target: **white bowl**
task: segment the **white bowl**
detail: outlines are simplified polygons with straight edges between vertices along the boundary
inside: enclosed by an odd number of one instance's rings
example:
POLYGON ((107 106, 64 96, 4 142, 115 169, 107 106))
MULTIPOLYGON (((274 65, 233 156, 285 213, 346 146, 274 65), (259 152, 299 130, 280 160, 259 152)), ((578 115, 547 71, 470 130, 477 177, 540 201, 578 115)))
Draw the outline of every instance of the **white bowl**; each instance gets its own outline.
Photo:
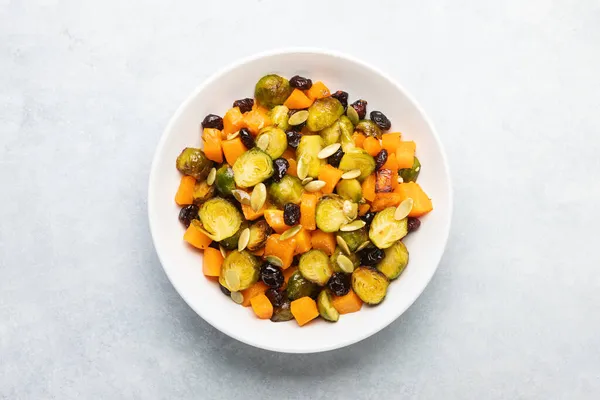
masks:
POLYGON ((387 326, 402 314, 424 290, 432 277, 442 256, 449 232, 452 208, 451 184, 445 155, 435 130, 423 111, 407 92, 386 75, 358 60, 330 51, 295 49, 265 53, 238 62, 217 73, 200 86, 184 101, 170 121, 158 145, 151 169, 148 200, 150 228, 158 255, 165 271, 172 284, 189 306, 206 321, 224 333, 247 344, 268 350, 292 353, 313 353, 340 348, 367 338, 387 326), (390 285, 386 299, 376 307, 363 306, 360 312, 343 315, 336 324, 318 320, 300 328, 294 321, 278 323, 257 319, 250 308, 241 307, 222 294, 214 280, 207 279, 202 272, 202 254, 189 247, 182 239, 184 228, 178 220, 179 207, 173 201, 181 176, 175 167, 175 160, 183 148, 201 146, 200 123, 207 113, 223 115, 235 99, 252 97, 255 84, 259 78, 268 73, 276 73, 289 78, 297 74, 322 81, 333 91, 341 89, 350 93, 350 102, 362 97, 368 101, 368 110, 382 110, 392 122, 392 131, 401 131, 405 140, 414 140, 417 144, 417 154, 423 166, 418 181, 432 199, 435 209, 422 219, 421 229, 404 240, 410 252, 410 262, 403 274, 390 285))

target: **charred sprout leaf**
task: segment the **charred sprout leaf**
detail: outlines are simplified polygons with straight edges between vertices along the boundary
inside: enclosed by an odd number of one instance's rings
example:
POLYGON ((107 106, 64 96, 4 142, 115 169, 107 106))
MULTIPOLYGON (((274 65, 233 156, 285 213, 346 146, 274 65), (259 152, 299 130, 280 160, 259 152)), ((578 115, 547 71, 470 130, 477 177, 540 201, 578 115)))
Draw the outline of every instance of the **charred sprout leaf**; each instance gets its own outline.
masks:
POLYGON ((356 268, 360 266, 360 260, 358 256, 354 253, 352 253, 348 255, 338 246, 336 246, 336 248, 334 252, 330 258, 331 263, 333 267, 334 272, 338 273, 339 272, 343 272, 341 268, 339 266, 337 260, 339 256, 340 255, 344 255, 350 259, 354 266, 354 268, 356 268))
POLYGON ((363 132, 367 137, 369 136, 377 138, 377 139, 381 139, 382 133, 380 128, 373 121, 367 120, 360 120, 355 129, 358 131, 363 132))
POLYGON ((303 277, 308 280, 321 286, 324 286, 332 275, 333 271, 329 258, 322 250, 311 250, 301 255, 298 268, 303 277))
POLYGON ((247 245, 247 249, 251 251, 255 251, 259 249, 264 246, 268 237, 272 232, 271 228, 265 220, 261 220, 256 222, 250 226, 250 236, 249 241, 247 245))
POLYGON ((369 176, 375 169, 375 160, 367 152, 360 148, 353 148, 344 154, 341 160, 339 165, 339 169, 346 171, 350 171, 356 169, 360 170, 361 172, 360 176, 357 179, 361 182, 369 176))
POLYGON ((419 175, 421 169, 421 165, 420 162, 417 157, 414 157, 414 161, 412 167, 410 168, 400 169, 399 171, 399 175, 403 180, 403 182, 416 182, 419 175))
POLYGON ((331 125, 343 114, 344 110, 343 106, 337 99, 330 97, 326 97, 315 101, 308 109, 309 113, 307 121, 307 126, 310 131, 317 132, 323 130, 331 125))
POLYGON ((394 218, 396 207, 389 207, 377 213, 372 221, 369 232, 369 238, 374 245, 381 249, 385 249, 390 247, 397 241, 403 238, 408 233, 407 224, 407 219, 405 218, 399 221, 394 218))
POLYGON ((389 283, 388 279, 381 272, 365 267, 358 267, 352 274, 352 289, 363 302, 373 305, 381 303, 386 296, 389 283))
POLYGON ((409 254, 405 245, 400 240, 385 250, 385 257, 377 265, 377 269, 382 273, 390 280, 396 279, 404 270, 408 263, 409 259, 409 254))
POLYGON ((319 313, 323 319, 333 322, 337 322, 339 319, 339 313, 333 305, 332 298, 329 292, 326 289, 322 290, 317 299, 317 305, 319 313))
POLYGON ((213 235, 215 241, 220 241, 233 235, 238 231, 241 225, 243 217, 236 207, 228 201, 222 198, 217 197, 207 201, 200 206, 199 216, 205 230, 213 235))
POLYGON ((232 196, 232 192, 235 188, 234 173, 232 168, 227 164, 223 164, 217 171, 215 181, 215 185, 220 194, 224 196, 232 196))
POLYGON ((337 232, 341 226, 351 221, 351 220, 344 211, 344 201, 338 196, 328 196, 320 199, 316 208, 316 224, 319 229, 324 232, 337 232))
POLYGON ((237 249, 240 236, 244 229, 248 228, 248 223, 245 221, 243 221, 238 230, 235 234, 227 238, 221 240, 219 243, 224 249, 228 250, 232 250, 237 249))
POLYGON ((177 169, 182 173, 193 177, 198 181, 202 181, 206 179, 210 171, 213 166, 213 162, 207 158, 202 150, 197 148, 185 148, 178 157, 176 163, 177 169))
POLYGON ((199 205, 205 201, 213 197, 215 193, 215 185, 210 185, 205 181, 200 181, 195 184, 193 195, 193 200, 194 204, 199 205))
POLYGON ((301 160, 308 165, 308 176, 315 178, 318 176, 320 167, 326 163, 326 161, 318 158, 318 154, 324 147, 323 139, 317 135, 307 135, 302 137, 296 151, 297 161, 300 162, 301 160))
POLYGON ((271 177, 274 171, 271 157, 266 153, 255 147, 245 152, 238 157, 233 167, 234 179, 237 186, 244 188, 251 187, 271 177))
POLYGON ((256 140, 257 143, 260 143, 261 139, 265 135, 269 137, 268 141, 268 145, 264 151, 273 159, 280 157, 285 151, 287 147, 287 136, 283 130, 273 126, 266 128, 262 129, 256 140))
POLYGON ((353 202, 358 203, 362 198, 362 188, 360 182, 355 179, 341 179, 336 186, 336 191, 343 199, 347 199, 353 202))
POLYGON ((280 105, 274 107, 269 113, 271 121, 272 121, 273 125, 285 131, 289 129, 289 123, 288 125, 289 115, 288 117, 289 109, 284 105, 280 105))
POLYGON ((296 177, 290 175, 286 175, 278 182, 272 182, 268 189, 269 198, 273 204, 283 207, 288 203, 299 204, 301 200, 301 196, 303 191, 303 187, 301 181, 296 177))
POLYGON ((354 252, 364 242, 370 240, 367 233, 367 229, 364 227, 354 231, 346 232, 342 231, 338 232, 338 236, 342 237, 346 242, 350 251, 354 252))
POLYGON ((219 283, 230 291, 239 291, 244 290, 251 286, 258 281, 260 264, 257 258, 245 250, 241 252, 234 250, 224 259, 219 279, 219 283), (231 276, 236 276, 239 281, 239 287, 230 287, 231 279, 225 279, 231 276))
POLYGON ((319 286, 314 283, 309 281, 303 277, 300 271, 295 271, 291 276, 288 281, 287 288, 287 295, 290 301, 292 301, 302 297, 308 296, 313 298, 317 295, 319 290, 319 286))
POLYGON ((275 106, 283 104, 293 90, 290 85, 288 80, 276 74, 271 74, 263 77, 258 81, 255 87, 255 97, 259 104, 270 109, 275 106))

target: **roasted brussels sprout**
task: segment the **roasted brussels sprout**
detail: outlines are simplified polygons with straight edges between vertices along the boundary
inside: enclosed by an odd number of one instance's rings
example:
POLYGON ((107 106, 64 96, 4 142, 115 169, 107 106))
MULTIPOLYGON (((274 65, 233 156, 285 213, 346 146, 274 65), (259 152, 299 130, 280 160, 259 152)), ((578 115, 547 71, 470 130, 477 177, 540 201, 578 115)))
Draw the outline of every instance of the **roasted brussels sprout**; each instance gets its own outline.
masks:
POLYGON ((250 234, 249 241, 247 245, 247 249, 251 251, 255 251, 264 246, 268 237, 272 232, 271 228, 265 220, 259 220, 250 226, 250 234))
POLYGON ((408 263, 409 255, 407 248, 400 240, 385 250, 385 256, 377 265, 377 269, 382 273, 390 280, 396 279, 404 270, 408 263))
POLYGON ((268 139, 268 144, 264 151, 273 159, 280 157, 284 153, 287 148, 287 137, 285 131, 276 127, 273 126, 262 129, 256 139, 257 144, 261 143, 262 137, 267 135, 268 139))
POLYGON ((255 87, 255 98, 259 104, 264 106, 270 109, 275 106, 283 104, 293 90, 290 85, 288 80, 276 74, 271 74, 262 77, 257 83, 255 87))
POLYGON ((234 173, 232 168, 227 164, 223 164, 217 171, 214 185, 220 194, 224 196, 232 196, 232 191, 236 188, 235 186, 234 173))
POLYGON ((241 234, 244 229, 248 228, 249 224, 245 221, 243 221, 236 233, 229 237, 221 240, 219 243, 221 246, 227 250, 233 250, 238 248, 238 244, 239 238, 241 234))
POLYGON ((373 121, 367 120, 361 120, 354 129, 361 132, 368 137, 369 136, 374 137, 381 140, 382 133, 380 128, 373 121))
POLYGON ((386 295, 389 282, 385 275, 378 271, 365 267, 358 267, 352 274, 352 289, 363 302, 373 305, 381 303, 386 295))
POLYGON ((338 120, 328 127, 320 131, 319 134, 322 138, 325 146, 340 142, 341 130, 339 122, 338 120))
POLYGON ((343 238, 351 251, 354 252, 360 245, 369 240, 367 229, 365 227, 349 232, 340 231, 337 235, 343 238))
POLYGON ((291 276, 288 281, 286 290, 289 300, 292 301, 302 297, 308 296, 313 298, 317 296, 319 291, 319 286, 303 277, 300 271, 295 271, 291 276))
POLYGON ((374 245, 381 249, 385 249, 390 247, 397 241, 406 236, 408 231, 407 226, 407 219, 405 218, 399 221, 394 218, 396 207, 389 207, 377 213, 372 221, 369 232, 369 238, 374 245))
POLYGON ((216 241, 220 241, 234 235, 240 228, 243 218, 241 214, 235 206, 228 201, 222 198, 217 197, 207 201, 200 206, 199 216, 205 230, 212 235, 212 239, 216 241))
POLYGON ((201 181, 196 183, 194 188, 193 195, 193 200, 194 204, 199 205, 205 201, 213 197, 215 193, 215 185, 210 185, 205 181, 201 181))
POLYGON ((273 175, 274 171, 271 157, 266 153, 255 147, 245 152, 239 156, 233 166, 234 178, 236 185, 243 188, 252 187, 259 183, 260 183, 269 178, 273 175))
POLYGON ((354 253, 353 253, 349 255, 345 254, 343 250, 338 246, 336 246, 336 248, 333 253, 330 259, 334 272, 338 273, 343 271, 339 266, 337 262, 337 259, 340 254, 342 254, 349 258, 352 262, 354 266, 354 268, 356 268, 361 265, 360 264, 360 260, 358 256, 354 253))
POLYGON ((275 107, 270 111, 269 115, 273 125, 285 131, 289 130, 289 126, 288 122, 289 118, 288 114, 290 109, 284 105, 280 105, 275 107))
POLYGON ((357 203, 362 199, 362 188, 360 182, 355 179, 341 179, 336 186, 336 193, 342 197, 343 199, 347 199, 357 203))
POLYGON ((176 163, 177 169, 182 173, 193 177, 198 181, 205 180, 213 166, 213 162, 207 158, 202 150, 197 148, 185 148, 178 157, 176 163))
POLYGON ((338 196, 327 196, 322 198, 321 198, 317 204, 316 211, 316 224, 319 229, 324 232, 337 232, 341 226, 351 221, 351 219, 344 211, 344 201, 338 196))
POLYGON ((296 159, 298 163, 306 163, 308 167, 308 176, 315 178, 318 176, 320 167, 326 163, 326 160, 318 158, 318 154, 324 147, 323 139, 317 135, 304 135, 300 140, 296 153, 296 159))
POLYGON ((361 175, 357 179, 361 182, 369 176, 375 169, 375 162, 372 156, 370 155, 364 150, 360 148, 353 148, 346 152, 342 158, 339 165, 339 169, 345 171, 349 171, 354 169, 358 169, 361 171, 361 175))
POLYGON ((234 250, 227 255, 223 262, 219 279, 219 283, 230 291, 240 291, 248 288, 258 281, 260 264, 257 258, 245 250, 241 252, 234 250))
POLYGON ((303 190, 302 182, 296 177, 290 175, 286 175, 278 182, 272 182, 268 189, 269 198, 273 204, 283 207, 288 203, 300 204, 301 197, 303 190))
POLYGON ((330 97, 326 97, 315 101, 308 109, 309 113, 307 121, 307 126, 310 131, 317 132, 323 130, 331 125, 343 114, 344 110, 343 106, 337 99, 330 97))
POLYGON ((421 165, 420 162, 417 157, 414 157, 414 161, 412 167, 410 168, 401 169, 397 172, 399 172, 399 176, 403 178, 403 182, 416 182, 419 175, 421 169, 421 165))
POLYGON ((300 258, 298 268, 304 278, 321 286, 325 285, 333 273, 333 270, 328 256, 321 250, 310 250, 302 255, 300 258))
POLYGON ((354 129, 353 125, 350 119, 346 116, 341 116, 339 120, 338 124, 340 128, 340 141, 343 151, 346 152, 354 148, 355 144, 353 137, 354 129))
POLYGON ((333 322, 337 322, 339 319, 339 313, 335 308, 332 301, 331 294, 324 288, 319 295, 317 299, 317 305, 319 313, 323 319, 333 322))
POLYGON ((274 307, 273 314, 271 318, 271 322, 283 322, 291 320, 295 318, 291 312, 291 304, 289 300, 286 300, 279 306, 274 307))

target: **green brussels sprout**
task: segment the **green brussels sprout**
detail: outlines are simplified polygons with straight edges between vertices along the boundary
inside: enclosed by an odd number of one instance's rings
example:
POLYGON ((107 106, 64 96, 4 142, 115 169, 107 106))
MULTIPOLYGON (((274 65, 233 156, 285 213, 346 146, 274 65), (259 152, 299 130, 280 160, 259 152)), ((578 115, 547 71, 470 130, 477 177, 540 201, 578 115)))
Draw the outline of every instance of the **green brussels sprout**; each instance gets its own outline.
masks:
POLYGON ((385 256, 377 265, 377 269, 381 272, 390 280, 396 279, 404 270, 408 263, 409 259, 409 254, 407 248, 401 241, 398 241, 385 250, 385 256))
POLYGON ((199 211, 199 216, 204 228, 211 236, 212 240, 219 241, 228 238, 235 234, 240 228, 243 218, 241 214, 235 206, 228 201, 220 197, 216 197, 203 203, 199 211))
POLYGON ((228 164, 224 164, 216 171, 215 185, 220 194, 224 196, 232 196, 232 190, 236 189, 235 185, 234 174, 233 170, 228 164))
POLYGON ((289 300, 283 302, 280 306, 274 307, 273 314, 271 318, 271 322, 283 322, 291 320, 295 318, 291 312, 291 304, 289 300))
POLYGON ((289 118, 288 114, 290 109, 284 105, 280 105, 275 107, 270 111, 269 115, 273 125, 279 128, 284 131, 288 130, 290 126, 288 123, 289 118))
POLYGON ((248 223, 244 220, 235 234, 231 236, 220 241, 219 242, 220 245, 224 248, 228 250, 233 250, 238 248, 238 244, 239 238, 241 234, 244 229, 248 228, 248 223))
POLYGON ((299 204, 301 201, 301 197, 303 190, 302 184, 299 178, 289 175, 284 175, 282 179, 278 182, 274 182, 269 186, 268 191, 269 198, 273 204, 283 207, 285 204, 290 203, 299 204))
POLYGON ((386 296, 389 282, 385 275, 378 271, 365 267, 358 267, 352 274, 352 289, 363 302, 373 305, 381 303, 386 296))
POLYGON ((296 159, 299 165, 302 162, 308 164, 308 172, 307 176, 315 178, 318 176, 321 166, 326 164, 326 159, 318 159, 318 154, 324 147, 323 139, 317 135, 303 135, 301 138, 296 151, 296 159))
POLYGON ((260 183, 269 178, 273 175, 274 171, 272 160, 270 155, 255 147, 239 156, 233 166, 234 178, 236 185, 242 188, 252 187, 260 183))
POLYGON ((271 228, 265 220, 261 220, 256 222, 250 226, 250 234, 249 241, 247 245, 247 249, 251 251, 255 251, 264 246, 268 237, 272 232, 271 228))
POLYGON ((344 201, 338 196, 326 196, 321 198, 317 204, 316 211, 316 224, 319 229, 324 232, 337 232, 341 226, 351 221, 344 209, 344 201))
POLYGON ((193 195, 193 200, 194 204, 199 205, 205 201, 213 197, 215 193, 215 185, 210 185, 205 181, 201 181, 196 183, 194 188, 193 195))
POLYGON ((336 186, 336 193, 344 199, 347 199, 353 202, 358 203, 362 198, 362 187, 359 181, 355 179, 341 179, 336 186))
POLYGON ((292 93, 293 89, 290 85, 288 80, 276 74, 271 74, 262 77, 257 83, 255 87, 255 98, 259 104, 270 109, 275 106, 283 104, 288 97, 292 93))
POLYGON ((341 116, 338 123, 340 127, 340 142, 342 147, 342 151, 347 152, 356 147, 353 139, 354 127, 350 119, 346 116, 341 116))
POLYGON ((349 258, 352 262, 354 266, 354 268, 356 268, 361 265, 360 264, 360 258, 354 253, 353 253, 349 255, 345 254, 341 247, 337 246, 336 247, 330 259, 331 263, 333 267, 334 272, 344 272, 339 266, 337 262, 337 260, 338 256, 342 254, 349 258))
POLYGON ((354 148, 344 154, 341 160, 338 168, 344 171, 349 171, 354 169, 358 169, 361 171, 361 175, 357 178, 359 182, 361 182, 374 172, 376 164, 374 158, 361 148, 354 148))
POLYGON ((313 298, 317 296, 319 291, 319 286, 314 283, 309 281, 303 277, 299 271, 295 271, 290 277, 288 281, 286 290, 288 298, 291 301, 298 299, 302 297, 308 296, 313 298))
POLYGON ((321 250, 311 250, 301 255, 299 262, 298 269, 304 278, 321 286, 325 285, 333 274, 333 270, 328 256, 321 250))
POLYGON ((381 249, 385 249, 391 247, 396 242, 408 234, 407 218, 397 221, 394 216, 396 209, 395 207, 389 207, 377 213, 372 221, 369 232, 369 238, 374 245, 381 249))
POLYGON ((364 227, 357 230, 351 231, 342 231, 338 232, 338 236, 343 238, 347 244, 349 249, 354 252, 360 245, 369 240, 367 229, 364 227))
POLYGON ((322 290, 317 299, 317 305, 319 313, 323 319, 333 322, 338 322, 340 314, 333 305, 331 294, 326 290, 326 289, 322 290))
POLYGON ((331 125, 343 114, 344 110, 342 104, 336 99, 332 97, 326 97, 315 101, 308 109, 309 113, 306 126, 310 131, 317 132, 323 130, 331 125))
POLYGON ((259 260, 253 255, 246 251, 241 252, 234 250, 227 255, 224 260, 219 278, 219 283, 230 291, 240 291, 248 288, 258 281, 259 276, 260 264, 259 260))
POLYGON ((356 130, 362 132, 368 137, 370 136, 379 139, 381 139, 382 133, 380 128, 373 121, 369 120, 360 120, 355 129, 356 130))
POLYGON ((280 157, 284 153, 287 148, 287 138, 286 134, 282 129, 272 126, 262 129, 256 139, 256 143, 260 143, 261 137, 266 136, 268 137, 268 147, 264 150, 273 160, 280 157))
POLYGON ((421 169, 421 165, 420 162, 417 157, 414 157, 414 161, 412 167, 410 168, 401 169, 397 172, 399 172, 399 176, 402 177, 403 181, 406 182, 416 182, 417 179, 419 175, 421 169))
POLYGON ((339 142, 341 134, 341 129, 340 125, 339 120, 334 123, 328 127, 320 131, 319 134, 323 140, 325 146, 327 146, 339 142))
POLYGON ((185 148, 178 157, 176 163, 177 169, 182 173, 193 177, 198 181, 205 180, 213 166, 213 162, 207 158, 202 150, 197 148, 185 148))

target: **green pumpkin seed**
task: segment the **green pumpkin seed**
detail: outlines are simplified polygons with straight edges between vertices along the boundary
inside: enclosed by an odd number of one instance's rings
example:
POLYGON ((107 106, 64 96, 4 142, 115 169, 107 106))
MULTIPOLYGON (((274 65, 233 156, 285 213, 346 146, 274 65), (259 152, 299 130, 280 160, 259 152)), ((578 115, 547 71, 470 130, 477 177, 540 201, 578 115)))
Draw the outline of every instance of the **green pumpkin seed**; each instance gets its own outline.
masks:
POLYGON ((346 224, 340 227, 340 231, 348 232, 353 231, 360 229, 366 225, 365 221, 360 220, 356 220, 348 224, 346 224))
POLYGON ((361 171, 358 169, 354 169, 349 171, 348 171, 343 174, 342 174, 341 178, 344 179, 354 179, 360 176, 361 175, 361 171))
POLYGON ((276 266, 281 267, 283 266, 283 262, 279 257, 271 255, 265 257, 265 260, 271 264, 276 266))
POLYGON ((289 125, 294 126, 300 125, 306 121, 310 113, 306 110, 302 110, 295 113, 289 118, 288 123, 289 125))
POLYGON ((269 145, 270 141, 270 137, 268 134, 264 134, 260 136, 256 142, 256 146, 260 149, 264 151, 266 151, 269 145))
POLYGON ((302 185, 305 185, 313 180, 313 178, 312 177, 308 177, 302 180, 302 185))
POLYGON ((326 159, 336 153, 339 148, 340 150, 341 144, 339 143, 334 143, 328 146, 327 146, 321 150, 318 154, 318 158, 321 159, 326 159))
POLYGON ((352 220, 356 219, 358 211, 358 205, 354 203, 349 200, 344 200, 343 205, 343 211, 346 216, 350 219, 352 220))
POLYGON ((347 108, 347 116, 350 120, 355 127, 358 123, 360 119, 358 114, 356 110, 351 106, 349 105, 347 108))
POLYGON ((227 136, 226 140, 231 140, 235 138, 240 135, 239 131, 235 131, 237 132, 232 133, 227 136))
POLYGON ((221 245, 219 245, 219 249, 224 259, 227 255, 226 249, 221 245))
POLYGON ((339 254, 337 258, 337 263, 338 265, 342 270, 343 271, 347 273, 352 273, 354 270, 354 266, 351 260, 346 256, 342 254, 339 254))
POLYGON ((249 242, 250 234, 250 230, 249 228, 245 228, 240 235, 239 239, 238 240, 238 251, 242 251, 245 249, 249 242))
POLYGON ((307 176, 309 171, 309 165, 304 156, 303 156, 298 160, 297 167, 297 174, 299 179, 303 180, 308 177, 307 176))
POLYGON ((366 241, 362 243, 356 250, 356 252, 360 251, 367 247, 370 243, 369 241, 366 241))
POLYGON ((237 304, 242 304, 244 300, 243 294, 241 292, 237 291, 233 291, 230 296, 233 301, 237 304))
POLYGON ((244 205, 249 205, 251 204, 250 195, 246 192, 242 190, 236 189, 232 190, 232 192, 235 199, 240 203, 244 205))
POLYGON ((267 195, 266 186, 262 183, 258 183, 254 188, 251 195, 250 200, 250 204, 253 210, 257 212, 264 206, 266 199, 267 195))
POLYGON ((407 198, 398 205, 394 214, 394 218, 399 221, 402 220, 407 217, 411 210, 412 210, 414 202, 412 198, 407 198))
POLYGON ((206 180, 207 183, 210 187, 215 182, 216 176, 216 168, 212 168, 210 171, 208 176, 206 180))
POLYGON ((308 183, 304 186, 304 189, 309 192, 314 192, 318 191, 326 185, 326 182, 319 180, 315 180, 308 183))
POLYGON ((295 226, 287 230, 281 234, 280 239, 281 241, 286 240, 293 237, 294 236, 298 233, 299 233, 302 228, 302 226, 300 225, 295 225, 295 226))
POLYGON ((240 279, 237 273, 233 270, 227 270, 224 276, 227 286, 232 292, 235 291, 239 290, 240 286, 240 279))
POLYGON ((342 237, 338 236, 336 236, 336 239, 337 243, 345 254, 347 255, 351 255, 351 252, 346 242, 342 237))

